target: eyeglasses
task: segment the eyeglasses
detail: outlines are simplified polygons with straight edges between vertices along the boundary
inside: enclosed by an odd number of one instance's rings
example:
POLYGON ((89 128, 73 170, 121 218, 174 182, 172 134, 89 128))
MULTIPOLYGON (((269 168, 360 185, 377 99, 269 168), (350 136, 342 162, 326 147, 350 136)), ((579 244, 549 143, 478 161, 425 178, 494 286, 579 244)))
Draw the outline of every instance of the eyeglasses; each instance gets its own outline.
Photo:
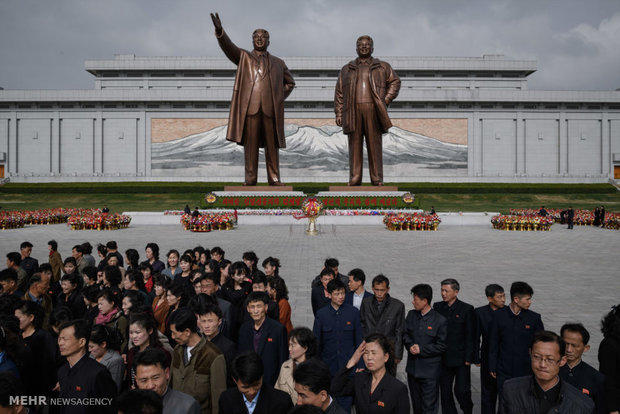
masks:
POLYGON ((561 360, 556 360, 538 355, 532 355, 531 357, 532 361, 533 361, 539 364, 542 362, 549 365, 554 365, 558 364, 561 360))

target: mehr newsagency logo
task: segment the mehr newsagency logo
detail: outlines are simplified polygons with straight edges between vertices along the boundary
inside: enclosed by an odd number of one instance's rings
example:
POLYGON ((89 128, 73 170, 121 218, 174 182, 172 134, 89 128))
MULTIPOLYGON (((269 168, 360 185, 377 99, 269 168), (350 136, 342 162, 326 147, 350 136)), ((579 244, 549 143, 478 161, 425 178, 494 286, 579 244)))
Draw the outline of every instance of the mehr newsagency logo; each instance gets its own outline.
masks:
POLYGON ((65 398, 61 397, 53 398, 49 398, 46 396, 10 396, 9 401, 9 405, 38 406, 108 406, 112 404, 112 398, 65 398))

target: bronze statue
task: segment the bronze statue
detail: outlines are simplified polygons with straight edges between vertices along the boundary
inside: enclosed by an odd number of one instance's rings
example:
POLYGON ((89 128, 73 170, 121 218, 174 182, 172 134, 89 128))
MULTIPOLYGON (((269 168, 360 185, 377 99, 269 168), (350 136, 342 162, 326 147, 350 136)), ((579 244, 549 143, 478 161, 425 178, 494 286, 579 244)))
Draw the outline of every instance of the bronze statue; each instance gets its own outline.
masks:
POLYGON ((256 186, 257 178, 259 148, 265 148, 265 158, 269 185, 282 186, 279 170, 279 148, 286 148, 284 129, 284 101, 291 93, 295 85, 293 78, 286 65, 281 59, 271 55, 266 51, 269 44, 269 33, 263 29, 257 29, 252 33, 253 48, 251 52, 239 48, 230 39, 224 31, 218 14, 210 13, 215 29, 215 35, 222 50, 231 61, 238 66, 230 109, 227 135, 226 139, 244 146, 245 170, 245 179, 244 186, 256 186))
POLYGON ((387 132, 392 125, 387 112, 387 107, 398 95, 401 83, 399 78, 388 63, 382 61, 372 57, 373 50, 373 39, 369 36, 362 36, 357 39, 356 46, 358 58, 350 62, 341 69, 336 87, 334 105, 337 126, 342 126, 344 133, 348 135, 350 177, 348 186, 361 186, 362 179, 363 157, 363 142, 365 136, 368 155, 370 177, 372 185, 383 186, 382 134, 387 132))

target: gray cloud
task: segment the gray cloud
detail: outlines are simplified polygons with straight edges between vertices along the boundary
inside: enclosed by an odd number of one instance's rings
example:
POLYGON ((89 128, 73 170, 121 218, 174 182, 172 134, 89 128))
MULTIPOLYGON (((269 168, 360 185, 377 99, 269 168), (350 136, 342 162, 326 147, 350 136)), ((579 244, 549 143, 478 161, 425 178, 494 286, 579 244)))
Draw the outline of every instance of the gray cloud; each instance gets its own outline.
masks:
POLYGON ((577 89, 606 90, 620 88, 620 3, 616 0, 591 0, 587 2, 576 0, 393 0, 379 1, 361 0, 274 0, 252 1, 230 0, 219 4, 203 0, 107 0, 103 2, 92 0, 57 0, 46 2, 31 0, 3 0, 0 4, 0 51, 0 86, 9 89, 91 89, 94 79, 82 68, 85 59, 108 59, 119 53, 132 53, 145 56, 222 56, 214 37, 209 12, 218 10, 228 34, 240 47, 251 47, 250 34, 255 27, 264 27, 271 32, 271 51, 279 56, 353 56, 356 37, 369 33, 375 40, 375 54, 383 56, 481 56, 487 53, 500 53, 512 58, 537 60, 539 69, 530 79, 530 89, 577 89))

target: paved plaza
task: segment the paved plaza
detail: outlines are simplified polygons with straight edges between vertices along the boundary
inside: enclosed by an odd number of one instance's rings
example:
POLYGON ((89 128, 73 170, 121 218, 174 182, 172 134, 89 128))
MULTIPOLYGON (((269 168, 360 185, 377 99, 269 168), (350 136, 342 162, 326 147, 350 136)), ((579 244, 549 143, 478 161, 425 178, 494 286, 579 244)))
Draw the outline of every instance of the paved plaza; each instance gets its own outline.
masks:
MULTIPOLYGON (((159 244, 163 261, 165 253, 173 247, 181 251, 200 245, 211 248, 220 245, 226 252, 226 258, 232 261, 240 260, 243 251, 254 250, 261 261, 268 256, 278 257, 282 262, 281 275, 288 284, 294 325, 312 327, 313 321, 310 302, 310 281, 321 269, 326 257, 339 258, 341 272, 345 273, 356 267, 363 268, 368 278, 366 285, 369 291, 371 278, 381 272, 391 280, 391 295, 405 302, 407 310, 412 309, 410 291, 414 284, 425 282, 434 286, 434 300, 440 300, 439 283, 445 277, 455 277, 461 284, 460 299, 476 306, 485 305, 484 288, 489 283, 499 283, 508 291, 512 281, 522 280, 531 284, 535 292, 532 310, 541 313, 546 328, 558 332, 561 325, 568 321, 582 321, 592 334, 592 350, 584 355, 584 360, 598 368, 597 351, 601 340, 600 319, 612 306, 620 302, 620 273, 619 268, 620 232, 590 227, 576 227, 572 231, 556 223, 549 232, 517 232, 493 230, 490 225, 465 226, 442 224, 436 232, 391 232, 379 225, 323 225, 318 236, 306 236, 302 223, 295 225, 242 225, 235 230, 198 233, 183 231, 180 225, 134 225, 127 229, 115 231, 72 231, 64 225, 32 226, 22 229, 0 231, 0 254, 19 250, 20 242, 27 240, 34 244, 33 256, 41 262, 47 260, 47 240, 57 239, 62 257, 69 255, 73 245, 88 241, 94 245, 112 240, 117 240, 121 253, 131 247, 137 248, 142 255, 147 242, 153 241, 159 244)), ((473 401, 479 411, 479 371, 475 366, 472 370, 473 401)), ((403 380, 404 364, 400 364, 399 375, 403 380)))

